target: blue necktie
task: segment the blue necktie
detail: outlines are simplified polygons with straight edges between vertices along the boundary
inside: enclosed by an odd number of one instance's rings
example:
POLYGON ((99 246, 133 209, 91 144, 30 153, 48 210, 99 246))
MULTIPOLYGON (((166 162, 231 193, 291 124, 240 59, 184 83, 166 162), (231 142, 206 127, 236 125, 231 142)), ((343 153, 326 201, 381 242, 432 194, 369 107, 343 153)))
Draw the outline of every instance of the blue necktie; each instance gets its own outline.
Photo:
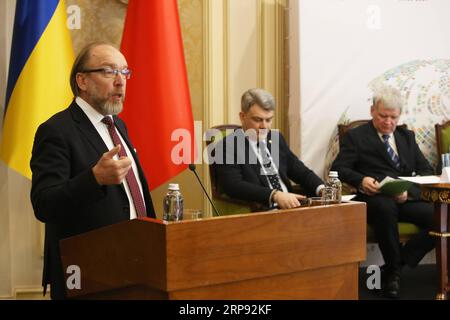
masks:
POLYGON ((389 143, 389 141, 390 135, 389 135, 383 134, 385 135, 382 135, 387 152, 390 158, 394 163, 397 169, 400 167, 400 161, 398 156, 392 148, 389 143))

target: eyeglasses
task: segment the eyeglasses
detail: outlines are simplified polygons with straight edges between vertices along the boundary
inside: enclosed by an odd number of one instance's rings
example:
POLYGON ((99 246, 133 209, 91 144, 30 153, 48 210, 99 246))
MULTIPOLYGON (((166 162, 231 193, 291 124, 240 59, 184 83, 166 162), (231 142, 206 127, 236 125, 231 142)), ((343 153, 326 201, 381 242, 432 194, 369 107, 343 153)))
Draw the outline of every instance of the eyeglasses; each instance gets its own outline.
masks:
POLYGON ((126 79, 130 79, 132 72, 132 71, 126 68, 125 68, 121 70, 117 69, 113 69, 109 67, 103 67, 105 68, 91 69, 81 71, 82 73, 86 73, 101 72, 105 78, 115 78, 119 74, 123 75, 126 79))

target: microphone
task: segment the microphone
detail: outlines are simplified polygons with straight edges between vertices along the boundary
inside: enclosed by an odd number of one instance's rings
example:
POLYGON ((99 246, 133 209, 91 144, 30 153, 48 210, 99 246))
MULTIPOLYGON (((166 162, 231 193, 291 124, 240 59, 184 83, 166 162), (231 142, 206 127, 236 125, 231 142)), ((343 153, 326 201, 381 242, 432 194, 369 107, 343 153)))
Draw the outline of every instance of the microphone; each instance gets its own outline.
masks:
POLYGON ((200 179, 196 171, 196 165, 194 164, 189 164, 189 168, 195 175, 204 192, 204 193, 207 197, 209 201, 212 206, 213 209, 217 216, 221 216, 216 208, 213 203, 213 202, 209 196, 200 179))

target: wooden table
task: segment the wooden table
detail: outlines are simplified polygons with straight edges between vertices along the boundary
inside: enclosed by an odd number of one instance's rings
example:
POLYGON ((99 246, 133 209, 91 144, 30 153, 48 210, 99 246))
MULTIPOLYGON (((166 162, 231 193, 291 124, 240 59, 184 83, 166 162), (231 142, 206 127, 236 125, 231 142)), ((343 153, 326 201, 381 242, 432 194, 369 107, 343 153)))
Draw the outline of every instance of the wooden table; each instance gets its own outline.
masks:
POLYGON ((145 218, 127 221, 61 240, 61 252, 64 271, 71 265, 77 265, 80 271, 80 288, 68 290, 68 298, 93 299, 191 299, 197 300, 210 299, 218 300, 329 299, 358 299, 358 264, 366 259, 366 203, 352 202, 339 204, 200 219, 166 223, 160 220, 145 218))
POLYGON ((448 280, 449 268, 448 241, 450 234, 448 228, 449 212, 448 207, 450 203, 450 183, 441 183, 437 184, 431 184, 421 185, 422 191, 421 195, 423 199, 434 203, 434 230, 429 233, 437 239, 436 246, 436 262, 439 275, 438 291, 436 299, 440 300, 444 300, 448 299, 448 293, 450 289, 448 280))

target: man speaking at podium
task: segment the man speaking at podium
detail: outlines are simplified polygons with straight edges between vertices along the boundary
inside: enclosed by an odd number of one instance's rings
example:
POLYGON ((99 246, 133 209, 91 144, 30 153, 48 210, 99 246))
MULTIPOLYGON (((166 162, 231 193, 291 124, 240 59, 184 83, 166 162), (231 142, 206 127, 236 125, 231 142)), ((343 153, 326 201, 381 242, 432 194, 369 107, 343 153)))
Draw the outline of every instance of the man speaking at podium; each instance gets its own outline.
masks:
POLYGON ((43 277, 44 295, 46 290, 47 284, 51 284, 51 299, 65 299, 65 284, 59 248, 59 240, 136 217, 155 217, 153 206, 147 183, 135 151, 129 139, 125 123, 116 116, 122 111, 126 88, 126 81, 132 75, 125 58, 114 46, 103 43, 93 43, 81 50, 73 65, 70 78, 71 86, 75 99, 68 108, 56 114, 40 126, 36 132, 30 165, 32 172, 31 200, 36 217, 45 224, 44 272, 43 277))

